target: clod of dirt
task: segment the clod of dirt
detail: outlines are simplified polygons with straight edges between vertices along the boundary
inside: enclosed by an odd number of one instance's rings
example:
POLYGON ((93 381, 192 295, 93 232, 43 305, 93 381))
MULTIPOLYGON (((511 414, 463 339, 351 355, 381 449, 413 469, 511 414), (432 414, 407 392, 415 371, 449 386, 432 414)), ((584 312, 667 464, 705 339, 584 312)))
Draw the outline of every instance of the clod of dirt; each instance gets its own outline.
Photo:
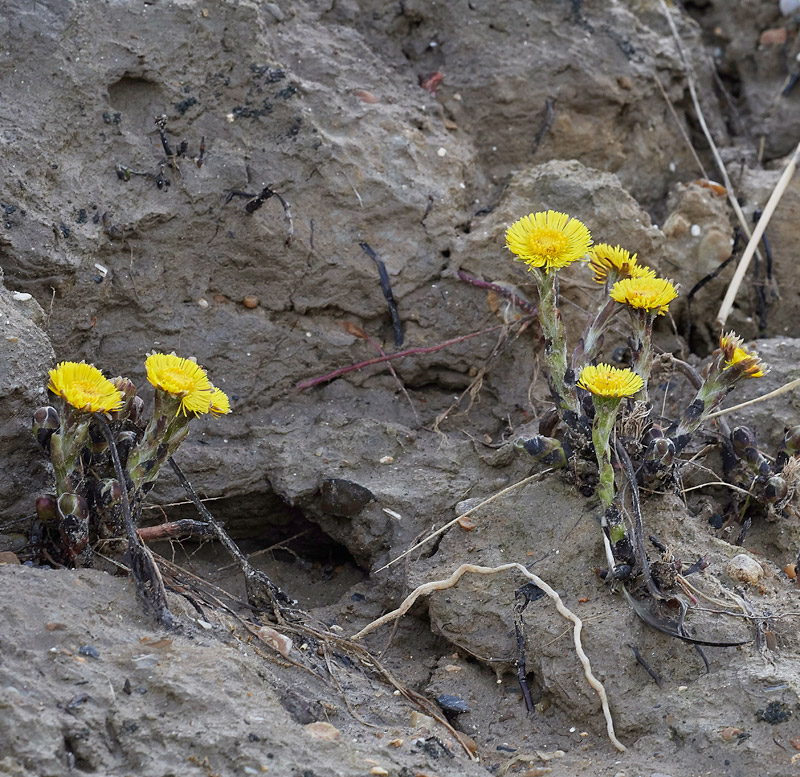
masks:
POLYGON ((764 571, 761 565, 757 561, 747 554, 738 554, 727 563, 726 568, 726 573, 735 581, 754 585, 760 581, 764 575, 764 571))

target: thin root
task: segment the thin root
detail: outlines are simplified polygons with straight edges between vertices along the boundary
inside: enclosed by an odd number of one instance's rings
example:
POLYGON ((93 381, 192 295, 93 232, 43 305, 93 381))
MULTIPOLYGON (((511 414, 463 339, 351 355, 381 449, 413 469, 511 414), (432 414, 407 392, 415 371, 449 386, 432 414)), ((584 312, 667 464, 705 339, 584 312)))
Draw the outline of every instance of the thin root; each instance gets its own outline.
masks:
POLYGON ((369 624, 351 638, 354 642, 387 622, 401 617, 410 609, 419 597, 438 590, 444 590, 453 587, 466 572, 487 575, 515 569, 534 583, 552 599, 559 614, 574 624, 573 633, 576 652, 583 667, 586 680, 599 696, 605 719, 608 736, 618 751, 623 752, 627 749, 616 737, 612 718, 604 686, 593 674, 589 660, 584 651, 581 640, 582 620, 564 605, 558 593, 540 578, 518 563, 509 563, 494 567, 488 567, 465 564, 461 565, 449 578, 428 582, 415 589, 396 610, 386 614, 369 624))

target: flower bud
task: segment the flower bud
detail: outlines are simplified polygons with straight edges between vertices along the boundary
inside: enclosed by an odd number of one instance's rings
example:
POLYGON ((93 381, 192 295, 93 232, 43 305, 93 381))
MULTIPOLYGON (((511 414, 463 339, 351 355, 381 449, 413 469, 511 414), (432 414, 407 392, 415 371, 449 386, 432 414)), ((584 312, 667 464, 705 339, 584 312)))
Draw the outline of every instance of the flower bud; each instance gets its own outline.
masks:
POLYGON ((785 433, 782 447, 791 455, 795 455, 800 449, 800 426, 794 426, 785 433))
POLYGON ((673 461, 675 453, 675 444, 671 439, 663 437, 657 437, 650 442, 645 454, 645 461, 653 465, 657 464, 667 466, 671 465, 673 461))
POLYGON ((119 483, 116 479, 109 478, 99 482, 99 502, 102 506, 106 507, 120 502, 122 498, 122 490, 119 483))
POLYGON ((124 377, 119 376, 114 378, 109 382, 121 393, 123 400, 122 405, 115 411, 110 414, 112 420, 120 420, 128 418, 136 395, 136 388, 132 381, 124 377))
POLYGON ((788 494, 788 486, 784 478, 778 475, 774 475, 767 480, 762 492, 763 499, 769 504, 773 504, 786 498, 788 494))
POLYGON ((122 431, 117 437, 116 442, 118 453, 122 466, 125 467, 130 453, 137 441, 137 436, 135 432, 131 431, 122 431))
POLYGON ((57 410, 51 406, 44 406, 39 408, 34 412, 33 419, 33 432, 44 451, 49 453, 50 443, 50 439, 52 435, 60 426, 60 419, 57 410))
POLYGON ((46 494, 37 498, 36 503, 36 510, 38 518, 44 522, 50 522, 54 520, 56 516, 57 506, 56 498, 54 495, 46 494))
POLYGON ((568 456, 563 445, 558 439, 537 435, 530 438, 517 438, 513 444, 517 449, 526 451, 530 455, 537 461, 555 468, 561 468, 567 466, 568 456))
POLYGON ((71 493, 64 493, 58 498, 57 503, 58 512, 62 518, 73 516, 83 521, 88 521, 89 513, 89 508, 85 499, 77 494, 71 493))
POLYGON ((758 451, 755 434, 747 426, 740 426, 733 429, 730 436, 733 447, 736 454, 754 472, 758 474, 765 475, 769 473, 770 469, 769 461, 758 451))

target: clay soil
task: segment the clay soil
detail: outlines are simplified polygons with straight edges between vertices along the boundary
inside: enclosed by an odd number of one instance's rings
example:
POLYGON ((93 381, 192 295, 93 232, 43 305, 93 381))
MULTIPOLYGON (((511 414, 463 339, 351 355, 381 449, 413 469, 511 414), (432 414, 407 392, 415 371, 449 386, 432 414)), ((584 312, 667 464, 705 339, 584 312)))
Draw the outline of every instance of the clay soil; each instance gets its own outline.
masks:
MULTIPOLYGON (((339 0, 96 3, 85 0, 0 3, 0 451, 0 748, 0 773, 12 775, 276 775, 280 777, 668 776, 800 774, 800 592, 786 571, 800 548, 797 503, 778 517, 746 503, 721 481, 720 426, 708 423, 685 453, 681 483, 643 496, 644 523, 652 561, 679 559, 699 592, 685 632, 695 640, 742 644, 700 649, 653 629, 598 572, 605 565, 592 482, 543 470, 511 443, 536 432, 550 405, 539 329, 504 316, 497 298, 469 279, 513 285, 535 304, 535 289, 503 246, 504 231, 517 217, 547 208, 584 220, 596 241, 622 245, 681 286, 681 295, 655 329, 657 346, 700 369, 719 336, 714 319, 736 263, 726 264, 737 224, 691 96, 690 79, 748 221, 764 206, 800 134, 797 9, 783 16, 777 2, 511 2, 339 0), (176 458, 242 549, 297 603, 281 623, 248 607, 242 579, 217 543, 155 542, 178 629, 162 629, 143 611, 121 557, 97 557, 92 569, 51 568, 34 555, 31 533, 34 499, 52 488, 52 472, 30 433, 30 416, 46 399, 47 372, 58 360, 84 360, 132 379, 151 403, 142 362, 151 350, 193 355, 232 399, 229 417, 197 420, 176 458), (350 638, 427 581, 445 579, 464 563, 494 567, 514 561, 544 579, 583 622, 583 647, 606 690, 622 753, 609 740, 598 696, 585 680, 569 624, 546 596, 529 602, 514 625, 526 579, 517 572, 465 576, 354 644, 350 638), (301 382, 406 348, 412 353, 300 389, 301 382), (756 564, 750 583, 731 576, 731 560, 742 553, 756 564), (397 305, 399 325, 392 322, 374 255, 382 262, 397 305), (754 520, 741 545, 735 516, 749 510, 754 520), (457 515, 527 478, 458 523, 457 515), (403 557, 420 539, 451 522, 450 528, 403 557), (525 680, 534 708, 527 712, 519 677, 525 680)), ((727 401, 750 399, 800 375, 800 307, 796 268, 800 182, 791 183, 767 230, 771 253, 751 269, 727 323, 756 346, 772 371, 727 401)), ((769 455, 800 416, 792 393, 729 417, 729 425, 748 423, 769 455)), ((584 266, 564 272, 562 313, 573 341, 600 289, 584 266)), ((662 361, 652 379, 654 414, 675 419, 692 394, 685 377, 662 361)), ((146 507, 146 524, 197 517, 177 481, 165 472, 146 507)), ((604 358, 625 362, 623 330, 609 335, 604 358)))

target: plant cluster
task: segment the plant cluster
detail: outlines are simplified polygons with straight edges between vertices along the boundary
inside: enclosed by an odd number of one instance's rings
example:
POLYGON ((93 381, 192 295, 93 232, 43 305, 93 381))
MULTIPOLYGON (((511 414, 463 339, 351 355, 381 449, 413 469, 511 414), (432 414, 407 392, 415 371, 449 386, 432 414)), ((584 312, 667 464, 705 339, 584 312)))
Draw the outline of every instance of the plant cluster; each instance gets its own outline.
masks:
MULTIPOLYGON (((628 519, 621 503, 617 472, 624 472, 638 501, 638 485, 644 482, 665 485, 676 479, 679 456, 701 425, 740 381, 762 377, 767 369, 754 351, 747 349, 733 332, 724 334, 702 376, 696 375, 696 395, 674 422, 654 417, 648 386, 653 363, 653 323, 679 294, 675 285, 638 261, 637 255, 619 246, 593 243, 588 229, 579 220, 553 210, 523 216, 506 231, 506 247, 527 266, 539 293, 538 316, 544 339, 549 385, 557 417, 540 425, 541 435, 516 441, 516 445, 551 467, 568 467, 588 478, 586 461, 597 461, 596 491, 602 505, 603 540, 611 577, 626 577, 635 569, 647 569, 640 518, 628 519), (603 293, 570 357, 559 305, 559 275, 575 263, 587 264, 603 293), (619 368, 602 361, 604 339, 612 323, 622 318, 629 326, 630 367, 619 368)), ((800 452, 800 427, 790 431, 774 464, 758 451, 751 431, 737 426, 726 448, 731 454, 730 474, 751 473, 748 489, 766 506, 784 507, 793 490, 786 467, 796 469, 794 456, 800 452)))
POLYGON ((48 388, 55 402, 34 412, 33 429, 38 441, 51 460, 55 476, 55 492, 41 496, 36 503, 38 521, 34 533, 39 559, 60 565, 85 566, 92 563, 93 551, 101 543, 107 553, 135 541, 135 526, 144 496, 153 488, 162 467, 188 435, 191 418, 205 414, 221 415, 231 412, 227 395, 211 383, 206 371, 193 361, 170 354, 152 353, 145 361, 148 380, 156 388, 152 415, 145 419, 144 404, 133 383, 125 377, 107 378, 90 363, 62 362, 50 371, 48 388), (126 527, 126 507, 133 524, 126 527))

